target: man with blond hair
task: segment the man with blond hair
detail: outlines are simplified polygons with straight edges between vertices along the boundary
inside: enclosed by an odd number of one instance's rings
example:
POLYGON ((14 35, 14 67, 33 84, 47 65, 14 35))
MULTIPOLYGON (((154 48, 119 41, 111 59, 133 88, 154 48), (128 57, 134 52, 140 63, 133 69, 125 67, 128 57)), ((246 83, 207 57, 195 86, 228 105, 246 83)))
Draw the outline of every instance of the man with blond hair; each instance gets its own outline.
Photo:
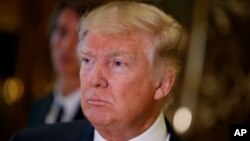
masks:
POLYGON ((166 97, 170 92, 178 75, 181 66, 177 54, 177 48, 181 39, 182 33, 181 26, 170 16, 155 7, 151 5, 135 2, 120 1, 106 4, 92 11, 85 16, 81 18, 79 25, 79 37, 78 50, 81 66, 80 70, 81 94, 81 104, 83 112, 87 120, 59 124, 48 126, 42 126, 24 130, 15 134, 12 138, 13 141, 24 140, 40 140, 89 141, 143 141, 178 141, 178 139, 164 115, 163 108, 166 103, 166 97))

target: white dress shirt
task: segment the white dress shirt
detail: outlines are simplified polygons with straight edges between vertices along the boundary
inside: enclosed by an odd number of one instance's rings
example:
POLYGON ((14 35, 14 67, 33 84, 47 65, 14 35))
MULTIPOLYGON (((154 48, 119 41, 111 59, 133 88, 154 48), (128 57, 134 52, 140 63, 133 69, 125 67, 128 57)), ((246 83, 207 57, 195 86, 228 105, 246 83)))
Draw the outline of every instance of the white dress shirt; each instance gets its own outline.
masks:
MULTIPOLYGON (((156 120, 151 127, 147 129, 147 130, 138 136, 129 140, 130 141, 155 141, 153 140, 162 141, 169 141, 170 136, 171 135, 167 133, 167 130, 165 121, 163 112, 161 112, 156 120)), ((94 132, 94 141, 106 141, 97 131, 96 129, 94 132)))
POLYGON ((78 89, 74 91, 70 94, 68 96, 64 97, 61 92, 55 89, 54 92, 54 97, 52 105, 50 108, 50 110, 46 116, 45 119, 45 123, 50 124, 55 123, 56 119, 57 116, 59 112, 60 106, 63 107, 63 112, 64 110, 61 121, 64 122, 72 121, 75 115, 78 111, 78 110, 80 103, 81 96, 80 93, 80 89, 78 89))

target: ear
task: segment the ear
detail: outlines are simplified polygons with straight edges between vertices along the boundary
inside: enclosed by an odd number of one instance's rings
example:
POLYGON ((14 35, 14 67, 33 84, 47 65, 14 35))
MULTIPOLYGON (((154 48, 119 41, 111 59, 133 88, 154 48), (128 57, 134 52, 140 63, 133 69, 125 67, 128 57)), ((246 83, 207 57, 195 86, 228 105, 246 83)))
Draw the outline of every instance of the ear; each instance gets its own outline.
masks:
POLYGON ((154 98, 155 100, 159 100, 162 99, 168 95, 174 83, 176 75, 175 75, 174 71, 167 71, 162 75, 160 80, 158 80, 156 88, 156 90, 154 98))

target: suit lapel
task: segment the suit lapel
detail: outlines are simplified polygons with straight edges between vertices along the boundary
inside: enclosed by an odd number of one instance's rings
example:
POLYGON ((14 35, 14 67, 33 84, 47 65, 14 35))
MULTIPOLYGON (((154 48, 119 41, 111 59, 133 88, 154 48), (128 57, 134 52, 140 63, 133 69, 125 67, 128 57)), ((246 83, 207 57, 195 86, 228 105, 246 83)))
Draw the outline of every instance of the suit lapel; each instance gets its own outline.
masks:
POLYGON ((74 138, 68 141, 73 141, 71 140, 78 141, 93 141, 94 137, 94 127, 86 120, 82 120, 80 121, 79 121, 77 125, 76 125, 78 129, 74 130, 77 131, 74 133, 76 134, 71 136, 74 136, 74 138))
POLYGON ((166 128, 167 126, 167 133, 169 137, 170 135, 170 137, 169 141, 181 141, 180 137, 176 134, 168 120, 165 118, 166 128))
POLYGON ((94 130, 93 125, 92 127, 89 123, 89 127, 88 125, 86 132, 84 133, 86 134, 84 139, 81 141, 93 141, 94 139, 94 130))
POLYGON ((48 110, 49 111, 54 99, 54 96, 52 92, 51 92, 46 99, 45 101, 44 99, 44 105, 42 105, 42 107, 40 108, 42 108, 40 112, 42 111, 42 113, 43 113, 41 117, 42 119, 41 123, 44 123, 45 121, 46 115, 48 114, 48 110))
MULTIPOLYGON (((88 125, 83 126, 85 125, 79 124, 79 126, 84 127, 80 130, 76 130, 76 131, 80 131, 75 135, 76 139, 76 140, 81 141, 93 141, 94 137, 94 128, 90 123, 85 121, 85 123, 83 123, 88 125)), ((172 127, 167 119, 165 117, 165 121, 167 129, 168 135, 170 135, 170 137, 169 141, 181 141, 180 137, 175 133, 172 127)))
POLYGON ((53 101, 53 94, 51 93, 49 93, 48 96, 43 97, 42 99, 38 100, 33 103, 29 112, 28 121, 28 126, 31 126, 39 124, 43 124, 44 122, 45 116, 46 116, 53 101))
POLYGON ((74 120, 86 119, 85 118, 85 116, 84 116, 80 105, 78 109, 78 110, 74 118, 74 120))

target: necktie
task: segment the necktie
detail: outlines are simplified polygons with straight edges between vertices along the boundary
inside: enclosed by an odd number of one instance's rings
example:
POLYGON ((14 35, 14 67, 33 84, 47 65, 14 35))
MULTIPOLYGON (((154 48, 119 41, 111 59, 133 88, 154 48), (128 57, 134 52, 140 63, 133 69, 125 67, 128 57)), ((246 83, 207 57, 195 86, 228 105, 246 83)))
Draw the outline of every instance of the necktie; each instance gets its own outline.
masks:
POLYGON ((60 122, 62 119, 62 118, 64 111, 62 106, 59 106, 59 110, 57 115, 56 122, 60 122))

